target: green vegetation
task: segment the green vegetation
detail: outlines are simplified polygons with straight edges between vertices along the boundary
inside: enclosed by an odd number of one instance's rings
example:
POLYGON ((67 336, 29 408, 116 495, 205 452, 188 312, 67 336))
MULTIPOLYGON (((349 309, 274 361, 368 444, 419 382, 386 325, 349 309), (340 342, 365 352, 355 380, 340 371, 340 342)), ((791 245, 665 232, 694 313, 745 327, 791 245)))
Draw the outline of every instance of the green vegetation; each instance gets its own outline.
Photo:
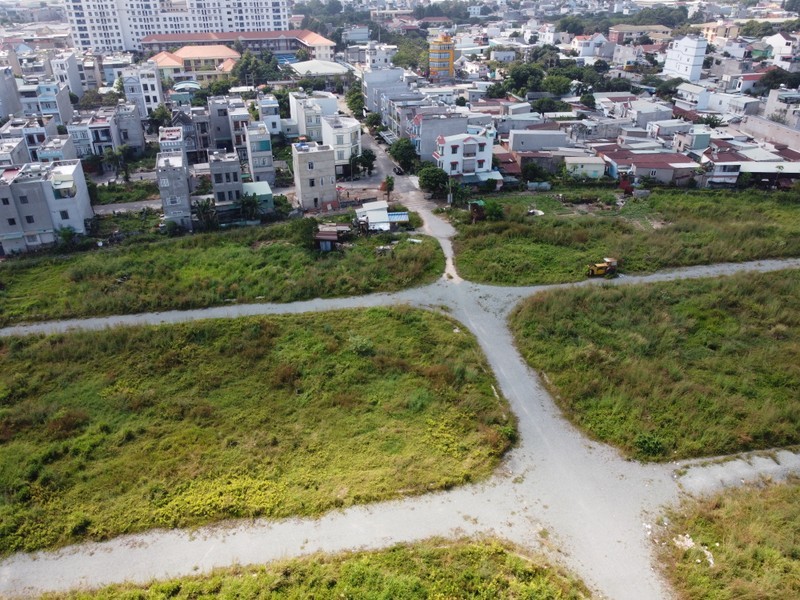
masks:
POLYGON ((797 270, 765 274, 743 274, 732 277, 631 286, 588 287, 539 294, 527 300, 512 316, 512 326, 522 353, 530 365, 540 370, 566 416, 594 437, 620 447, 638 459, 657 460, 730 453, 800 443, 800 274, 797 270))
POLYGON ((669 514, 668 539, 664 549, 665 569, 681 599, 711 598, 718 600, 735 600, 747 598, 778 599, 800 598, 800 479, 794 478, 785 483, 729 490, 707 499, 689 502, 669 514), (714 565, 709 565, 709 557, 704 550, 710 553, 714 565))
POLYGON ((565 202, 556 201, 554 194, 519 194, 494 197, 505 206, 506 217, 503 221, 471 224, 468 212, 455 210, 450 213, 460 233, 455 240, 457 267, 463 278, 477 282, 514 285, 545 284, 580 280, 585 277, 586 264, 611 256, 621 259, 624 273, 643 273, 671 267, 800 255, 800 205, 793 194, 750 192, 741 193, 703 191, 697 192, 661 190, 642 200, 629 200, 621 210, 615 206, 615 190, 588 188, 564 192, 565 202), (544 217, 529 216, 526 211, 533 206, 545 212, 544 217))
POLYGON ((159 190, 157 184, 153 181, 132 181, 125 184, 119 184, 111 183, 97 186, 97 190, 98 196, 96 204, 105 205, 116 203, 138 202, 146 200, 159 199, 159 190))
POLYGON ((179 579, 137 587, 131 585, 111 586, 95 592, 75 592, 65 595, 46 595, 44 599, 97 600, 121 598, 140 599, 171 597, 179 600, 212 597, 246 599, 267 598, 315 598, 319 599, 358 598, 389 598, 407 600, 437 598, 527 598, 541 600, 580 600, 592 597, 585 585, 574 577, 546 563, 544 559, 525 555, 509 544, 495 541, 471 542, 467 541, 451 542, 433 540, 411 545, 399 545, 386 550, 314 556, 255 567, 239 567, 217 571, 211 575, 179 579))
POLYGON ((375 236, 357 239, 353 246, 341 252, 320 253, 312 248, 312 220, 302 219, 265 227, 245 228, 212 234, 197 234, 180 238, 137 243, 68 256, 45 256, 4 261, 0 268, 0 323, 204 307, 231 302, 287 302, 304 299, 362 294, 377 291, 390 291, 434 281, 444 269, 444 258, 434 238, 422 237, 422 244, 407 243, 403 236, 375 236), (375 247, 388 243, 389 239, 398 239, 393 258, 375 254, 375 247))
POLYGON ((474 339, 447 317, 404 307, 295 316, 211 320, 173 326, 141 327, 0 340, 0 553, 49 547, 160 527, 185 527, 231 518, 317 515, 330 509, 446 488, 488 476, 516 437, 515 421, 504 400, 496 398, 489 369, 474 339))

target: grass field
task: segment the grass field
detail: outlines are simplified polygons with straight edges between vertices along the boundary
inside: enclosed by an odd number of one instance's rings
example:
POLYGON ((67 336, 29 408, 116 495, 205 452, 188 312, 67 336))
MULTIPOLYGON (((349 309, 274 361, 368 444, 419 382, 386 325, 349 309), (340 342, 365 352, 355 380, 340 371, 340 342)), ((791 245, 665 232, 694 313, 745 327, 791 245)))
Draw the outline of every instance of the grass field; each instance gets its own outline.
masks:
POLYGON ((422 236, 420 244, 407 243, 401 235, 393 256, 377 256, 374 247, 388 243, 385 236, 359 238, 352 247, 343 252, 320 253, 307 247, 310 240, 306 219, 264 227, 257 227, 147 242, 140 241, 98 251, 62 256, 45 256, 7 261, 0 266, 0 324, 16 322, 173 309, 199 308, 231 302, 285 302, 315 298, 354 295, 378 291, 391 291, 433 281, 444 271, 444 257, 435 239, 422 236))
POLYGON ((706 599, 721 600, 766 599, 781 600, 800 597, 800 479, 795 478, 786 483, 729 490, 710 498, 688 502, 669 513, 664 550, 662 557, 666 573, 682 600, 706 599))
POLYGON ((205 321, 173 326, 131 328, 0 340, 0 553, 50 547, 85 539, 101 539, 156 527, 186 527, 230 518, 316 515, 333 508, 443 489, 488 476, 516 437, 515 421, 504 401, 495 397, 492 375, 474 339, 445 317, 414 309, 398 308, 288 316, 205 321))
POLYGON ((586 264, 611 256, 622 259, 624 273, 652 272, 662 268, 800 255, 800 203, 789 193, 655 191, 649 199, 631 200, 621 209, 613 205, 613 193, 606 190, 564 192, 568 204, 554 200, 554 193, 500 195, 493 198, 505 206, 507 216, 501 221, 470 224, 467 211, 452 211, 459 233, 455 241, 457 267, 462 278, 477 282, 514 285, 545 284, 585 279, 586 264), (534 207, 546 213, 539 217, 527 216, 528 207, 534 207), (590 197, 601 201, 594 205, 580 203, 590 197))
POLYGON ((141 587, 128 585, 108 587, 94 592, 44 596, 45 600, 65 599, 80 600, 175 598, 179 600, 199 598, 235 598, 243 600, 262 598, 314 598, 318 599, 367 598, 400 600, 466 598, 482 599, 521 598, 540 600, 582 600, 592 597, 585 585, 574 577, 547 563, 542 558, 526 556, 510 545, 494 541, 468 542, 450 542, 434 540, 377 551, 314 556, 262 566, 221 570, 209 575, 155 583, 141 587))
POLYGON ((606 286, 555 291, 537 295, 525 301, 510 319, 521 352, 531 366, 540 370, 565 414, 593 437, 618 446, 637 459, 658 460, 720 454, 800 443, 800 270, 762 274, 743 274, 732 277, 631 286, 606 286))
POLYGON ((130 202, 136 202, 151 199, 159 199, 159 189, 157 185, 154 181, 131 181, 127 183, 101 185, 97 186, 98 197, 97 204, 102 205, 130 202))

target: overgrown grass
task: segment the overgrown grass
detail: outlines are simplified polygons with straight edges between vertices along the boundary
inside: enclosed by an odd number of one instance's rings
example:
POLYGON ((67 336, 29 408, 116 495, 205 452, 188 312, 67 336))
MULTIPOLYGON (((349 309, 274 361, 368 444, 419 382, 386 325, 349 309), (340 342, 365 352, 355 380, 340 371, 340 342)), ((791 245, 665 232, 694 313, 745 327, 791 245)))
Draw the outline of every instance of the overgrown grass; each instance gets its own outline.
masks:
POLYGON ((513 285, 544 284, 579 280, 585 277, 586 265, 611 255, 623 260, 623 272, 640 273, 671 267, 800 255, 800 203, 794 195, 751 191, 738 193, 705 191, 700 192, 656 191, 646 200, 630 200, 621 210, 609 203, 614 195, 604 190, 576 191, 566 194, 572 202, 592 197, 602 199, 592 214, 562 214, 568 210, 550 196, 543 194, 514 194, 506 201, 503 196, 495 198, 506 206, 506 218, 501 221, 470 224, 466 211, 453 211, 453 217, 459 231, 455 244, 457 266, 461 276, 471 281, 513 285), (539 217, 527 216, 527 209, 534 206, 546 214, 539 217))
POLYGON ((560 569, 547 564, 543 558, 525 555, 509 544, 490 540, 478 542, 449 542, 435 540, 411 545, 399 545, 386 550, 328 555, 320 554, 301 559, 284 561, 264 566, 224 569, 209 575, 153 583, 142 587, 128 585, 112 586, 93 592, 75 592, 63 595, 47 594, 44 599, 97 600, 125 597, 130 600, 169 597, 184 599, 214 597, 246 599, 267 598, 382 598, 404 600, 439 598, 527 598, 541 600, 578 600, 591 598, 591 594, 582 582, 560 569))
POLYGON ((800 479, 794 478, 785 483, 729 490, 706 499, 685 502, 679 509, 670 512, 663 555, 666 572, 681 599, 707 598, 716 600, 765 599, 781 600, 800 597, 800 479), (688 548, 688 543, 687 534, 696 547, 688 548), (711 554, 713 567, 705 550, 711 554), (683 548, 675 543, 676 539, 683 544, 683 548))
POLYGON ((527 300, 510 318, 518 345, 529 364, 543 373, 564 414, 595 437, 618 446, 637 459, 654 460, 721 454, 800 443, 800 271, 794 270, 767 274, 743 274, 732 277, 631 286, 591 287, 539 294, 527 300))
POLYGON ((159 198, 159 190, 157 184, 153 181, 131 181, 124 184, 109 183, 108 185, 101 185, 97 186, 97 193, 98 197, 97 204, 104 205, 117 203, 136 202, 146 200, 159 198))
POLYGON ((505 401, 495 398, 491 373, 473 337, 455 330, 455 321, 428 312, 400 307, 294 316, 214 320, 171 326, 130 328, 0 340, 0 553, 51 547, 86 539, 100 539, 157 527, 187 527, 229 518, 317 515, 329 509, 442 489, 487 477, 516 438, 516 423, 505 401))
POLYGON ((434 281, 444 269, 444 257, 435 239, 422 236, 422 244, 411 244, 400 235, 393 256, 378 256, 374 249, 390 240, 384 235, 358 239, 353 247, 341 252, 320 253, 309 248, 310 235, 302 220, 265 227, 246 228, 220 233, 200 234, 174 239, 135 243, 88 253, 57 257, 50 256, 6 261, 0 268, 0 325, 12 322, 203 307, 232 302, 285 302, 315 298, 354 295, 377 291, 390 291, 434 281))

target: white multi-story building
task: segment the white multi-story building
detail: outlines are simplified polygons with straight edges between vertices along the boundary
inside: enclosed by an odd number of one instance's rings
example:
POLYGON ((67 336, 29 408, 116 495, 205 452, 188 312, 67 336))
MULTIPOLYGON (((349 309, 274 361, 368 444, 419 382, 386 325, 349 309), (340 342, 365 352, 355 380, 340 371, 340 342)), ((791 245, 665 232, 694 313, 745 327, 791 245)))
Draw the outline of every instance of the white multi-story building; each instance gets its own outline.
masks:
POLYGON ((72 108, 69 96, 69 89, 66 85, 54 80, 39 81, 35 79, 18 85, 18 89, 23 113, 30 116, 52 116, 58 126, 64 124, 69 120, 72 113, 72 108))
POLYGON ((300 207, 305 210, 315 210, 320 209, 337 200, 337 194, 335 172, 335 157, 333 148, 313 142, 292 144, 292 150, 293 168, 296 199, 300 207))
POLYGON ((324 144, 334 149, 336 170, 336 175, 349 175, 353 166, 353 159, 361 155, 361 127, 360 122, 351 117, 331 115, 322 118, 322 140, 324 144))
POLYGON ((141 118, 147 118, 150 112, 164 102, 161 80, 156 63, 151 61, 123 69, 120 76, 127 100, 136 104, 141 118))
POLYGON ((281 133, 281 124, 279 103, 274 95, 259 92, 257 103, 260 121, 264 123, 272 135, 277 135, 281 133))
POLYGON ((707 43, 704 37, 686 36, 680 39, 670 43, 661 75, 672 78, 682 78, 692 82, 700 81, 703 62, 706 53, 707 43))
POLYGON ((486 136, 467 134, 458 134, 450 136, 439 136, 437 140, 437 150, 432 154, 438 166, 452 176, 469 175, 480 173, 489 173, 492 169, 492 141, 486 136))
POLYGON ((0 175, 0 255, 12 252, 25 252, 57 241, 59 229, 69 227, 81 234, 86 233, 86 222, 93 214, 81 162, 76 160, 44 164, 32 163, 8 169, 0 175))
POLYGON ((64 51, 53 57, 50 62, 54 78, 61 83, 66 85, 71 93, 74 94, 80 98, 83 94, 84 90, 80 75, 78 59, 75 53, 70 51, 64 51))
POLYGON ((273 156, 271 142, 271 131, 263 121, 259 121, 248 125, 245 130, 247 150, 247 158, 252 182, 260 182, 265 181, 271 184, 275 182, 275 169, 273 163, 273 156))
POLYGON ((81 48, 104 52, 127 50, 142 50, 141 39, 147 35, 218 32, 276 31, 289 29, 289 0, 221 0, 214 2, 207 0, 144 0, 140 2, 129 2, 125 0, 74 0, 66 3, 67 18, 72 30, 75 41, 81 48))
POLYGON ((336 114, 338 110, 337 96, 328 92, 314 91, 310 93, 300 92, 290 92, 289 96, 290 112, 290 118, 297 123, 299 135, 304 136, 311 141, 322 141, 322 117, 336 114))

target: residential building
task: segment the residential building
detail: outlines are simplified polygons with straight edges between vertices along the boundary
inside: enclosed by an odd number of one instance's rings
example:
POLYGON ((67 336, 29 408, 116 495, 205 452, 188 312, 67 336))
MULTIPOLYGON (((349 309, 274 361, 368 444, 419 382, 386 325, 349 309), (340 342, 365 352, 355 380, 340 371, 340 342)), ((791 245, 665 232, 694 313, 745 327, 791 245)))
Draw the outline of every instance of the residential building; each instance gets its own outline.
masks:
POLYGON ((361 140, 361 123, 352 117, 334 115, 322 116, 322 141, 324 145, 332 147, 335 154, 335 165, 336 175, 351 175, 353 164, 353 160, 360 156, 362 151, 361 140))
POLYGON ((393 66, 392 59, 398 51, 398 46, 370 41, 364 49, 364 58, 362 63, 372 69, 380 67, 389 67, 393 66))
POLYGON ((124 0, 75 0, 66 4, 67 19, 76 35, 75 42, 85 50, 92 49, 105 52, 128 50, 141 51, 146 49, 143 45, 143 39, 154 34, 179 35, 219 32, 276 32, 289 29, 289 0, 272 0, 267 8, 261 0, 222 0, 211 5, 201 0, 194 0, 162 2, 149 2, 133 4, 124 0))
POLYGON ((579 35, 574 37, 571 42, 572 51, 576 52, 578 57, 591 57, 596 56, 603 47, 609 41, 600 33, 596 33, 592 35, 579 35))
POLYGON ((190 198, 189 179, 189 172, 184 153, 180 151, 168 151, 158 153, 156 160, 156 170, 158 187, 165 219, 169 222, 174 222, 184 229, 189 231, 193 230, 192 221, 192 207, 190 198))
POLYGON ((121 73, 122 84, 127 100, 134 103, 137 107, 140 116, 143 120, 148 117, 149 113, 160 105, 164 103, 164 99, 160 76, 156 62, 148 61, 143 63, 123 69, 121 73))
POLYGON ((717 46, 722 46, 726 41, 738 37, 740 28, 739 24, 734 21, 721 20, 692 26, 693 29, 699 29, 700 34, 709 44, 713 44, 717 46))
POLYGON ((429 161, 436 162, 434 155, 438 148, 438 136, 449 136, 467 133, 469 122, 468 115, 461 113, 456 113, 443 107, 423 107, 406 125, 406 133, 414 145, 418 155, 422 161, 429 161))
POLYGON ((676 107, 683 110, 688 110, 703 111, 708 109, 708 104, 711 93, 708 89, 702 86, 689 83, 682 83, 677 87, 674 102, 676 107))
POLYGON ((77 160, 43 164, 37 162, 4 169, 0 178, 0 255, 11 253, 22 253, 55 243, 60 229, 69 227, 79 234, 86 234, 86 223, 93 215, 92 209, 81 163, 77 160))
POLYGON ((77 152, 71 136, 67 135, 59 135, 48 138, 45 141, 37 150, 38 161, 42 163, 49 163, 69 161, 78 159, 77 152))
POLYGON ((365 71, 361 73, 362 88, 365 100, 365 110, 368 112, 376 112, 381 113, 381 96, 386 93, 390 93, 408 91, 408 86, 404 80, 404 70, 398 67, 397 68, 377 69, 365 71))
POLYGON ((438 136, 437 141, 437 148, 433 155, 439 168, 443 169, 450 175, 464 175, 491 171, 492 165, 492 141, 485 137, 471 134, 457 134, 449 136, 438 136))
POLYGON ((31 161, 30 154, 23 138, 19 137, 17 138, 10 138, 0 139, 0 166, 6 166, 21 165, 31 161))
POLYGON ((183 127, 178 126, 162 127, 158 129, 158 138, 159 148, 162 153, 172 153, 181 152, 186 159, 186 148, 184 140, 184 132, 183 127))
POLYGON ((115 107, 103 107, 93 112, 76 114, 71 122, 67 124, 67 131, 72 137, 76 150, 79 159, 93 154, 101 157, 107 149, 115 150, 121 145, 115 107))
POLYGON ((102 54, 97 55, 99 67, 101 72, 101 81, 110 86, 114 84, 122 75, 122 71, 131 67, 135 64, 135 56, 131 53, 116 53, 104 55, 102 54))
POLYGON ((800 92, 795 90, 779 89, 774 89, 769 92, 763 115, 768 119, 793 127, 798 127, 800 124, 800 92))
POLYGON ((77 57, 74 51, 65 51, 57 54, 50 60, 53 76, 60 83, 66 85, 71 93, 81 98, 85 89, 81 80, 77 57))
POLYGON ((770 45, 772 49, 772 63, 776 66, 780 67, 787 71, 794 73, 800 71, 800 43, 797 37, 791 34, 784 32, 780 32, 764 38, 764 42, 770 45))
POLYGON ((662 76, 673 78, 682 78, 692 82, 700 81, 703 62, 706 53, 707 43, 704 37, 686 36, 680 39, 670 43, 662 72, 662 76))
POLYGON ((53 118, 49 117, 32 117, 12 118, 0 128, 0 138, 5 139, 22 137, 24 140, 32 161, 38 161, 37 151, 38 147, 49 137, 58 135, 57 125, 53 118))
POLYGON ((299 50, 306 50, 313 60, 333 61, 336 43, 310 30, 295 29, 288 31, 273 31, 265 29, 236 32, 226 32, 222 30, 210 30, 204 33, 180 33, 148 35, 141 39, 142 50, 156 53, 187 44, 198 45, 214 45, 221 44, 232 46, 238 42, 243 48, 258 53, 266 49, 279 57, 294 57, 299 50))
POLYGON ((132 102, 128 102, 120 101, 115 108, 115 114, 117 129, 119 134, 120 144, 125 145, 136 155, 140 155, 145 151, 146 143, 144 131, 143 122, 139 114, 138 107, 132 102))
POLYGON ((242 195, 242 183, 240 157, 235 153, 214 151, 209 154, 209 166, 215 202, 218 210, 232 208, 242 195))
POLYGON ((557 148, 572 145, 571 141, 568 140, 568 132, 557 130, 513 130, 509 132, 508 145, 508 149, 513 152, 526 152, 557 148))
POLYGON ((289 96, 290 114, 291 119, 297 122, 299 135, 304 136, 310 141, 322 141, 322 126, 321 121, 323 116, 332 115, 338 113, 338 101, 335 95, 328 92, 313 91, 309 93, 303 92, 290 92, 289 96))
POLYGON ((170 78, 177 82, 191 80, 202 84, 206 84, 229 76, 240 56, 238 52, 225 45, 189 45, 181 47, 173 52, 162 51, 149 59, 157 64, 161 78, 170 78))
POLYGON ((337 195, 335 169, 335 155, 332 147, 314 142, 303 142, 292 145, 292 155, 296 200, 300 208, 304 210, 318 210, 324 208, 337 200, 337 195))
POLYGON ((247 157, 247 149, 246 130, 251 121, 252 117, 244 101, 242 106, 231 107, 228 112, 229 127, 231 132, 231 140, 233 151, 239 155, 240 159, 245 160, 247 157))
POLYGON ((633 25, 622 24, 609 27, 608 41, 617 44, 624 44, 630 42, 635 42, 644 36, 650 37, 654 35, 667 36, 671 35, 671 28, 661 25, 633 25))
POLYGON ((277 135, 281 133, 280 112, 279 103, 274 95, 259 92, 257 99, 257 103, 259 118, 267 127, 272 135, 277 135))
POLYGON ((454 78, 454 63, 455 57, 453 40, 448 34, 440 34, 439 37, 429 43, 429 76, 432 81, 448 80, 454 78))
POLYGON ((22 112, 22 106, 13 71, 10 67, 5 67, 0 72, 0 118, 5 118, 22 112))
POLYGON ((343 44, 358 44, 368 42, 370 34, 369 27, 366 25, 354 25, 343 30, 341 35, 343 44))
POLYGON ((245 130, 245 134, 247 149, 247 159, 249 168, 250 176, 252 182, 266 182, 272 184, 275 180, 275 169, 273 163, 273 157, 271 141, 271 131, 264 121, 248 124, 245 130))
POLYGON ((35 79, 29 80, 18 86, 19 95, 23 114, 31 116, 52 116, 58 126, 64 124, 69 120, 72 113, 72 108, 69 96, 69 89, 66 85, 55 80, 42 80, 35 79))
POLYGON ((566 172, 573 177, 581 178, 598 179, 604 176, 605 172, 605 162, 602 158, 594 156, 565 156, 564 161, 566 172))
POLYGON ((645 129, 649 122, 670 119, 673 113, 673 106, 662 102, 653 102, 646 100, 633 100, 622 103, 621 110, 616 113, 628 119, 637 127, 645 129))
POLYGON ((233 149, 232 124, 230 116, 230 112, 245 108, 245 104, 240 96, 216 96, 208 98, 209 131, 210 133, 210 147, 216 149, 233 149))

